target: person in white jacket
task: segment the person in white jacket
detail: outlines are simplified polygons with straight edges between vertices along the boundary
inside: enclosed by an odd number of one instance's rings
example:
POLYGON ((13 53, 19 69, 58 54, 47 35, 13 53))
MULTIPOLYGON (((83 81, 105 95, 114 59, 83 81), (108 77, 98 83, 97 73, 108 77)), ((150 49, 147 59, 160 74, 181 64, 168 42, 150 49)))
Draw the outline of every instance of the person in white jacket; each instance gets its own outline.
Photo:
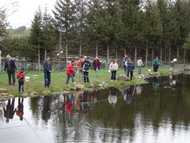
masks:
POLYGON ((141 74, 142 70, 143 64, 142 58, 139 58, 137 61, 138 73, 139 74, 141 74))
POLYGON ((116 80, 116 75, 118 68, 118 62, 117 64, 116 60, 114 60, 110 63, 109 67, 109 71, 111 71, 111 80, 116 80))

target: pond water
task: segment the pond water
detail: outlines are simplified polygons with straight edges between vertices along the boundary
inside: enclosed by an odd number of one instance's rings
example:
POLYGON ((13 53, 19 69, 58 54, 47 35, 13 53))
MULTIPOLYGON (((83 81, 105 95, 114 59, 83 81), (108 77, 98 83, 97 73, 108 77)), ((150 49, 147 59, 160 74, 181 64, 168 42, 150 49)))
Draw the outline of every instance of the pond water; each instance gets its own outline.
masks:
POLYGON ((75 142, 94 142, 99 143, 103 142, 126 143, 189 143, 190 137, 190 76, 180 75, 181 76, 176 76, 171 79, 167 77, 161 78, 153 78, 149 80, 149 84, 140 86, 135 86, 127 87, 122 90, 117 90, 113 88, 106 90, 90 92, 79 92, 75 94, 65 95, 28 98, 17 98, 0 102, 0 142, 5 143, 52 143, 75 142))

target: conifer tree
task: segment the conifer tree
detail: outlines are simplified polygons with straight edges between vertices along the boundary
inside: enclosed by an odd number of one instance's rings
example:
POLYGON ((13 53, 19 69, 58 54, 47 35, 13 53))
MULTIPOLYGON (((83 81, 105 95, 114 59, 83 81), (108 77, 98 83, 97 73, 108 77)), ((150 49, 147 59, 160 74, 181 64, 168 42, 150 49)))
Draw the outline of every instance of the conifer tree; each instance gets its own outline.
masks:
POLYGON ((73 36, 74 36, 75 25, 76 20, 75 9, 76 11, 75 6, 72 0, 59 0, 56 2, 55 9, 54 8, 53 12, 55 19, 56 25, 60 33, 63 34, 65 44, 65 56, 66 62, 68 57, 68 52, 70 41, 71 41, 73 36))
POLYGON ((38 67, 40 71, 41 65, 41 53, 43 46, 43 39, 42 24, 42 15, 41 10, 38 10, 35 15, 33 20, 32 23, 30 38, 31 43, 33 47, 38 54, 38 67))

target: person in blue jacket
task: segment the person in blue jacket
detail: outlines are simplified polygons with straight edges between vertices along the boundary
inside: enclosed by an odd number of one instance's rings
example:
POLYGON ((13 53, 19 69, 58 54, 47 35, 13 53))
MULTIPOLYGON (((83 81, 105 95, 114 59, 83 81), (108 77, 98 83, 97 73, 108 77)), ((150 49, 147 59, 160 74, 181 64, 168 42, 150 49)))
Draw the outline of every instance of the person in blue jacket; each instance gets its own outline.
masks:
POLYGON ((48 57, 47 60, 46 59, 43 66, 44 74, 44 82, 45 88, 49 88, 49 87, 51 83, 51 75, 52 67, 50 63, 50 59, 48 57))
POLYGON ((134 64, 131 59, 128 59, 127 70, 127 77, 131 78, 129 79, 132 80, 133 78, 133 72, 135 68, 134 64))

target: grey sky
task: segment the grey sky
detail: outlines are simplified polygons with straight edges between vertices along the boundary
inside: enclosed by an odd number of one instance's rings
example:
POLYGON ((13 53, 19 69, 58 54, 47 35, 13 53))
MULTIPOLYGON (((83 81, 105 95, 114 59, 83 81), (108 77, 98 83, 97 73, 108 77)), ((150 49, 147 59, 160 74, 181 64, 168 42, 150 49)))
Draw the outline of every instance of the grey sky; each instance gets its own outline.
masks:
POLYGON ((13 28, 25 25, 25 26, 29 27, 36 11, 37 11, 39 7, 43 10, 44 10, 46 6, 49 10, 50 12, 52 8, 53 10, 56 0, 0 0, 0 7, 8 7, 9 9, 8 13, 8 17, 7 19, 9 23, 13 28))

